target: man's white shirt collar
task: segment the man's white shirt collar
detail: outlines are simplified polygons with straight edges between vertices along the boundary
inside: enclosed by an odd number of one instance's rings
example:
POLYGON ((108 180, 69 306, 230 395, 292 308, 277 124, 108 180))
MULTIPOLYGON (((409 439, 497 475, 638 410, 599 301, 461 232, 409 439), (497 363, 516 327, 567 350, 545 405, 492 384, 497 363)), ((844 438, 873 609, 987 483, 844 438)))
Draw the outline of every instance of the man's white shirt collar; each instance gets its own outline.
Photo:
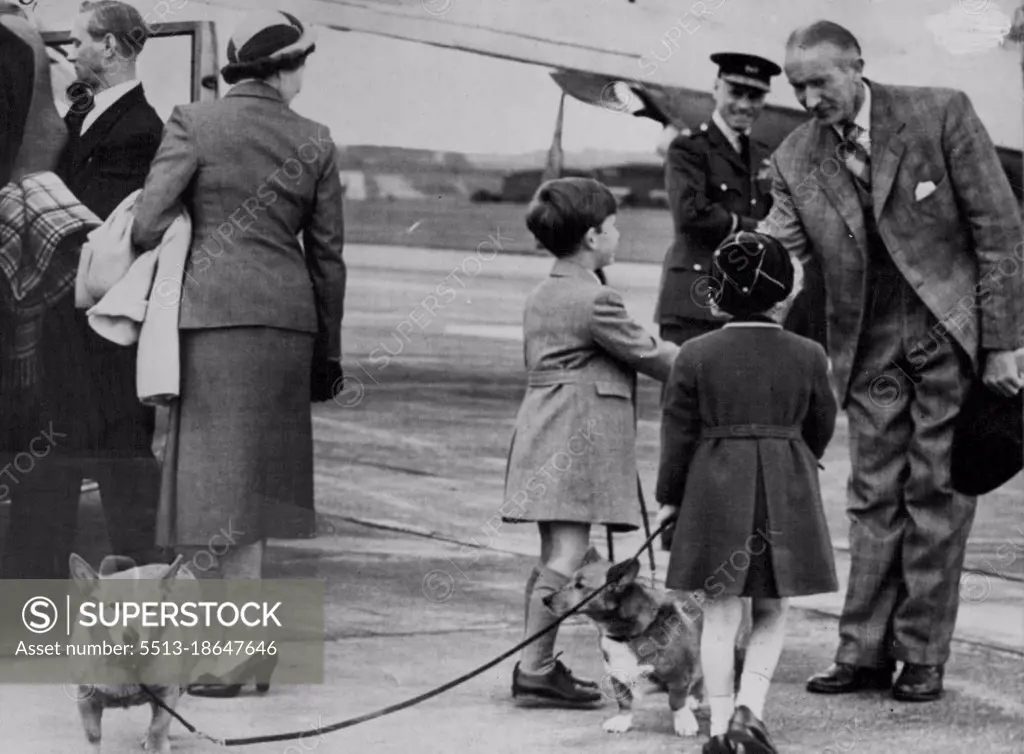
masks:
POLYGON ((81 133, 84 134, 88 129, 101 115, 121 98, 141 83, 137 78, 113 86, 100 92, 95 95, 94 106, 84 119, 82 125, 81 133))
MULTIPOLYGON (((712 120, 715 124, 725 136, 738 154, 743 154, 739 140, 740 133, 731 128, 724 120, 717 109, 712 113, 712 120)), ((749 132, 741 132, 744 133, 749 136, 749 132)))

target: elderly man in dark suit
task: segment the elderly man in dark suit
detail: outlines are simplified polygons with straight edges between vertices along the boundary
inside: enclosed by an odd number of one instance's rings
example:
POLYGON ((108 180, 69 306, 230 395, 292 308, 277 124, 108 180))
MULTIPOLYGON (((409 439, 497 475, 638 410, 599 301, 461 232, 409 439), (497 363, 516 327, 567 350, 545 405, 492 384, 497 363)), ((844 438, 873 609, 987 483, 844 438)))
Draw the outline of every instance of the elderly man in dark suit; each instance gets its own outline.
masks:
POLYGON ((948 89, 889 86, 862 77, 861 49, 849 30, 824 20, 795 31, 788 40, 785 71, 800 102, 815 117, 791 133, 772 157, 774 206, 760 228, 778 238, 792 254, 822 262, 828 294, 828 338, 840 398, 848 415, 852 469, 848 497, 852 564, 834 666, 808 680, 808 689, 819 694, 891 687, 895 699, 926 702, 939 697, 958 609, 958 584, 977 499, 958 494, 951 485, 950 462, 954 426, 968 390, 976 379, 1003 395, 1013 395, 1022 385, 1011 351, 1019 347, 1024 285, 1013 253, 1021 238, 1020 212, 993 145, 965 93, 948 89), (896 660, 905 663, 893 685, 896 660))
MULTIPOLYGON (((163 122, 147 101, 136 71, 136 60, 148 37, 148 29, 139 11, 126 3, 102 0, 84 3, 72 27, 70 59, 83 86, 72 99, 65 120, 70 136, 57 172, 77 198, 103 220, 131 193, 142 188, 162 136, 163 122)), ((156 509, 159 496, 160 472, 151 448, 155 423, 154 410, 139 403, 136 388, 136 351, 103 339, 89 327, 84 311, 75 311, 74 335, 84 346, 82 369, 81 403, 67 443, 82 460, 81 469, 70 472, 61 480, 63 503, 57 508, 64 517, 64 536, 48 545, 59 550, 58 561, 67 564, 67 551, 73 540, 79 493, 83 475, 98 481, 112 552, 144 561, 156 559, 155 542, 156 509)))

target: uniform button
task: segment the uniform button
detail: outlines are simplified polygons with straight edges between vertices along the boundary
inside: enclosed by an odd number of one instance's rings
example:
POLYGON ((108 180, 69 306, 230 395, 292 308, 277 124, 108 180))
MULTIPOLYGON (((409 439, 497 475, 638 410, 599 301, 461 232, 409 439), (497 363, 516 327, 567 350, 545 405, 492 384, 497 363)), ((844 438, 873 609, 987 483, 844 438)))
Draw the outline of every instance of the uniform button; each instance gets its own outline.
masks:
POLYGON ((693 270, 696 271, 700 271, 702 270, 702 266, 699 264, 694 264, 693 266, 693 270))
POLYGON ((753 206, 757 204, 757 200, 756 199, 752 199, 751 201, 751 205, 753 206))
POLYGON ((727 189, 728 188, 726 183, 722 183, 720 188, 721 188, 722 191, 726 191, 727 189))

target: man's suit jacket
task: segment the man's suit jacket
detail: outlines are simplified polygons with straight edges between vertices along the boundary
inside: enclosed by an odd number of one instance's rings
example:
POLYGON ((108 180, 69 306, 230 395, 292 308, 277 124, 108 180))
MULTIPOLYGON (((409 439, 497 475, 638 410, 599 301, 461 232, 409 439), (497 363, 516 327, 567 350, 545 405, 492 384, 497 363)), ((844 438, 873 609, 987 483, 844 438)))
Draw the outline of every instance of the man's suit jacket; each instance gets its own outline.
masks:
POLYGON ((343 218, 342 193, 335 146, 328 128, 293 112, 272 87, 261 82, 244 82, 233 87, 220 101, 175 107, 167 125, 165 136, 135 210, 132 241, 142 249, 154 248, 175 216, 175 203, 182 200, 193 221, 193 237, 181 302, 180 328, 189 329, 241 326, 267 326, 321 334, 326 340, 327 357, 340 358, 346 270, 343 260, 343 218))
MULTIPOLYGON (((93 457, 152 457, 151 447, 155 425, 154 410, 139 403, 136 388, 136 349, 111 343, 92 331, 83 310, 75 309, 72 315, 78 343, 80 364, 65 366, 68 373, 85 375, 78 378, 79 402, 71 435, 76 440, 72 449, 93 457)), ((104 221, 122 200, 143 186, 161 137, 163 122, 145 97, 143 87, 139 83, 102 112, 81 137, 71 135, 61 157, 58 173, 75 196, 104 221)), ((74 307, 73 297, 68 306, 74 307)))
POLYGON ((121 201, 134 191, 142 188, 159 145, 164 123, 146 99, 143 87, 140 83, 126 93, 101 114, 79 139, 71 138, 64 152, 59 172, 71 191, 92 211, 105 220, 121 201))
MULTIPOLYGON (((878 229, 897 267, 940 323, 941 328, 961 345, 977 370, 981 349, 1012 350, 1021 345, 1024 301, 1020 211, 991 140, 965 93, 949 89, 888 86, 870 82, 872 99, 870 118, 872 200, 878 229), (929 195, 916 198, 930 181, 936 187, 929 195)), ((863 315, 868 242, 863 211, 853 180, 842 159, 846 149, 833 128, 812 120, 795 129, 772 155, 774 205, 759 229, 778 238, 793 255, 821 261, 827 291, 828 339, 839 392, 845 402, 863 315)), ((911 365, 922 363, 930 342, 907 354, 911 365)))
POLYGON ((675 235, 675 239, 665 258, 655 320, 661 325, 682 319, 717 320, 711 313, 707 298, 712 289, 708 286, 713 251, 728 235, 733 225, 733 213, 740 218, 735 230, 752 230, 768 212, 771 202, 769 177, 757 177, 769 154, 767 145, 750 138, 750 164, 746 165, 724 134, 714 122, 704 124, 692 134, 683 134, 673 140, 666 155, 665 176, 675 235))

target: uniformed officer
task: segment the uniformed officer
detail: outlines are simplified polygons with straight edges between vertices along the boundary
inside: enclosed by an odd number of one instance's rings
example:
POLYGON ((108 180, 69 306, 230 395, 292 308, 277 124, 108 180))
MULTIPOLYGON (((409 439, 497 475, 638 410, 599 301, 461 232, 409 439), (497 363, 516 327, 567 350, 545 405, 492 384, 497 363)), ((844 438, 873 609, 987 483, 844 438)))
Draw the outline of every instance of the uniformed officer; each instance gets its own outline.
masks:
MULTIPOLYGON (((666 185, 676 238, 665 258, 655 317, 662 339, 678 344, 721 327, 724 321, 712 314, 709 299, 713 292, 711 273, 712 254, 720 242, 736 230, 754 230, 759 220, 767 216, 771 203, 767 145, 750 139, 750 131, 763 109, 771 78, 781 73, 781 68, 765 58, 739 53, 717 53, 710 59, 720 67, 714 90, 716 106, 709 123, 701 123, 698 131, 683 131, 669 145, 666 156, 666 185)), ((670 550, 675 527, 669 526, 661 536, 662 550, 670 550)))
POLYGON ((712 254, 719 243, 736 230, 754 230, 759 220, 767 216, 771 203, 767 145, 750 138, 750 131, 763 109, 771 78, 781 73, 781 67, 759 56, 736 53, 718 53, 710 57, 720 68, 714 88, 715 109, 710 120, 691 132, 684 131, 670 143, 666 157, 666 184, 676 237, 664 261, 661 287, 655 316, 662 338, 678 344, 720 327, 724 321, 715 317, 708 306, 711 289, 710 269, 712 254))

